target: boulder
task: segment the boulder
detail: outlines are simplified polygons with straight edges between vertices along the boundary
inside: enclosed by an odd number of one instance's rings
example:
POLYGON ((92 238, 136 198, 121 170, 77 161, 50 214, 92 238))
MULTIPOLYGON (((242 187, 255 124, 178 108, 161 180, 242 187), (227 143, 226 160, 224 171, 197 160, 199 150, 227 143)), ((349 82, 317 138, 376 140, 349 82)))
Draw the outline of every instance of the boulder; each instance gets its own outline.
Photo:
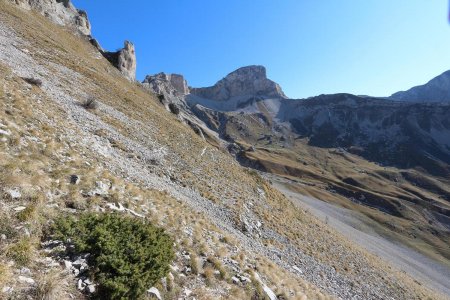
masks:
POLYGON ((85 289, 85 291, 89 294, 94 294, 96 291, 96 286, 92 284, 88 285, 87 285, 85 289))
POLYGON ((156 287, 153 287, 148 290, 147 291, 148 296, 152 297, 156 297, 158 300, 162 300, 162 299, 161 295, 159 291, 156 287))
POLYGON ((22 276, 18 276, 18 278, 19 282, 26 283, 31 285, 35 284, 35 283, 34 279, 28 277, 22 276))
POLYGON ((95 184, 95 188, 85 194, 90 197, 97 196, 107 196, 109 193, 110 188, 111 190, 111 184, 108 180, 107 182, 101 181, 96 181, 95 184))
POLYGON ((70 183, 74 185, 77 185, 80 181, 80 176, 76 175, 71 175, 70 178, 70 183))
POLYGON ((7 195, 8 195, 10 199, 14 200, 19 199, 23 196, 22 195, 19 189, 15 188, 11 189, 9 189, 5 191, 7 195))
POLYGON ((34 85, 40 87, 41 87, 43 83, 42 80, 38 79, 39 78, 29 77, 22 77, 23 80, 28 83, 32 85, 34 85))

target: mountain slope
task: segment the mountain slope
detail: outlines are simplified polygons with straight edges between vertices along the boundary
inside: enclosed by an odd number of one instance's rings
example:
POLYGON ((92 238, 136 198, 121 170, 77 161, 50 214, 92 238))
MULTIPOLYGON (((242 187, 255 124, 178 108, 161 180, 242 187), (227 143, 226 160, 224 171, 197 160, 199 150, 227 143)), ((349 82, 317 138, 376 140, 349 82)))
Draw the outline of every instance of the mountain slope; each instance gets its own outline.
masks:
POLYGON ((1 87, 1 178, 2 198, 0 210, 8 223, 2 223, 2 230, 8 228, 15 234, 2 239, 0 282, 2 297, 14 298, 32 296, 51 281, 43 274, 55 274, 64 298, 86 298, 85 294, 75 291, 77 276, 66 271, 41 241, 46 239, 44 230, 55 217, 67 214, 76 215, 83 211, 109 212, 118 211, 137 217, 144 217, 164 228, 175 238, 177 257, 173 264, 169 288, 158 286, 167 298, 206 299, 261 297, 264 291, 273 290, 281 297, 323 299, 337 298, 374 299, 394 297, 398 299, 419 299, 431 295, 435 298, 444 297, 430 291, 348 241, 325 224, 294 205, 254 172, 242 168, 227 153, 209 145, 177 116, 168 112, 155 95, 151 94, 140 85, 127 80, 86 40, 73 35, 67 28, 57 26, 38 14, 21 10, 3 0, 0 4, 0 53, 1 87), (22 269, 8 250, 25 245, 30 259, 22 269), (81 105, 92 96, 98 101, 97 109, 87 110, 81 105), (19 219, 17 212, 24 207, 33 214, 19 219), (71 184, 72 175, 80 175, 80 184, 71 184))
POLYGON ((342 94, 315 97, 304 101, 290 102, 281 108, 279 115, 283 115, 285 121, 289 121, 295 133, 302 137, 308 137, 310 145, 319 147, 332 148, 345 147, 364 157, 384 165, 396 166, 402 168, 420 168, 433 175, 447 178, 450 174, 450 109, 450 105, 405 104, 375 99, 365 98, 342 94))
MULTIPOLYGON (((450 104, 408 103, 347 94, 323 95, 303 100, 295 100, 273 95, 272 91, 266 96, 263 89, 254 89, 252 95, 247 89, 238 97, 231 97, 207 99, 196 94, 197 89, 191 89, 191 94, 185 95, 184 99, 194 114, 228 143, 228 149, 241 164, 296 180, 302 193, 351 208, 375 219, 380 227, 379 232, 402 242, 432 257, 449 266, 450 253, 447 245, 450 240, 450 184, 448 180, 450 167, 450 104)), ((247 80, 240 78, 234 86, 239 86, 239 81, 250 81, 259 71, 253 67, 247 67, 247 80)))
POLYGON ((397 92, 390 97, 390 99, 403 101, 426 102, 450 102, 450 71, 447 71, 442 74, 434 78, 426 84, 419 86, 414 87, 406 91, 397 92))

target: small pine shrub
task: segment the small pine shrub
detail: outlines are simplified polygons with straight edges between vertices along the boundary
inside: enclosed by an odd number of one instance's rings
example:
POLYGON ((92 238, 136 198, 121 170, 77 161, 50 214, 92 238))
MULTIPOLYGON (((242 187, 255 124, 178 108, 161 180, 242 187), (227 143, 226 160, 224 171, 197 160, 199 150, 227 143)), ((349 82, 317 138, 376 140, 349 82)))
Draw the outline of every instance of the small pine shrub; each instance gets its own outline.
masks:
POLYGON ((83 215, 77 220, 73 218, 59 218, 53 227, 54 238, 65 240, 70 238, 74 245, 76 253, 90 253, 91 275, 99 286, 96 297, 100 299, 139 299, 144 295, 145 291, 155 284, 169 272, 169 265, 174 258, 174 253, 172 247, 173 241, 163 230, 143 221, 114 214, 105 214, 97 215, 88 213, 83 215))
POLYGON ((85 109, 89 109, 94 110, 98 108, 98 104, 97 100, 93 97, 88 97, 82 104, 82 105, 85 109))
POLYGON ((157 95, 158 100, 162 103, 164 102, 165 98, 166 97, 162 94, 158 94, 160 95, 157 95))
POLYGON ((41 87, 43 83, 42 84, 42 80, 36 78, 30 77, 22 77, 23 80, 32 85, 34 85, 40 87, 41 87))
POLYGON ((179 115, 180 111, 180 109, 176 104, 172 103, 169 104, 169 109, 173 114, 178 115, 179 115))

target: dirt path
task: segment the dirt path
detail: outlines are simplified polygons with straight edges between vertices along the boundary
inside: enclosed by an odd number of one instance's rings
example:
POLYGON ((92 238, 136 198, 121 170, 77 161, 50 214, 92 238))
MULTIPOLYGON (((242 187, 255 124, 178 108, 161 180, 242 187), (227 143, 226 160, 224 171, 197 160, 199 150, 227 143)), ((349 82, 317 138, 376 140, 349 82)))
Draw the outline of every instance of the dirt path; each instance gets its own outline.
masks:
POLYGON ((450 269, 427 257, 411 249, 399 244, 390 241, 374 232, 367 224, 365 220, 366 217, 359 213, 309 197, 300 194, 292 191, 286 186, 287 181, 274 176, 270 176, 273 185, 286 195, 290 200, 308 210, 319 218, 325 221, 331 226, 348 238, 377 256, 389 262, 394 266, 408 274, 419 282, 426 285, 435 290, 443 293, 450 298, 450 269))

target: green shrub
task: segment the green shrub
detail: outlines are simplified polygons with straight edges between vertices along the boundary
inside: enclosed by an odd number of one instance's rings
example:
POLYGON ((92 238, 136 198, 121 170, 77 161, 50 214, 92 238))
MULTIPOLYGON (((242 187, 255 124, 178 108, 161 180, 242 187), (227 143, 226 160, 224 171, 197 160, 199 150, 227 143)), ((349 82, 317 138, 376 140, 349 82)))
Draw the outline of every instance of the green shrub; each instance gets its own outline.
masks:
POLYGON ((168 273, 170 263, 174 258, 174 253, 172 247, 173 241, 163 230, 141 220, 120 216, 116 214, 84 214, 77 221, 73 218, 62 218, 57 220, 53 228, 55 238, 66 240, 70 238, 75 246, 75 251, 79 253, 90 253, 89 261, 92 277, 98 285, 97 297, 103 299, 140 299, 149 288, 168 273))
POLYGON ((16 242, 7 247, 6 252, 7 257, 11 258, 12 259, 20 266, 25 266, 30 263, 32 254, 33 254, 33 247, 32 240, 29 238, 25 237, 20 239, 16 242))

